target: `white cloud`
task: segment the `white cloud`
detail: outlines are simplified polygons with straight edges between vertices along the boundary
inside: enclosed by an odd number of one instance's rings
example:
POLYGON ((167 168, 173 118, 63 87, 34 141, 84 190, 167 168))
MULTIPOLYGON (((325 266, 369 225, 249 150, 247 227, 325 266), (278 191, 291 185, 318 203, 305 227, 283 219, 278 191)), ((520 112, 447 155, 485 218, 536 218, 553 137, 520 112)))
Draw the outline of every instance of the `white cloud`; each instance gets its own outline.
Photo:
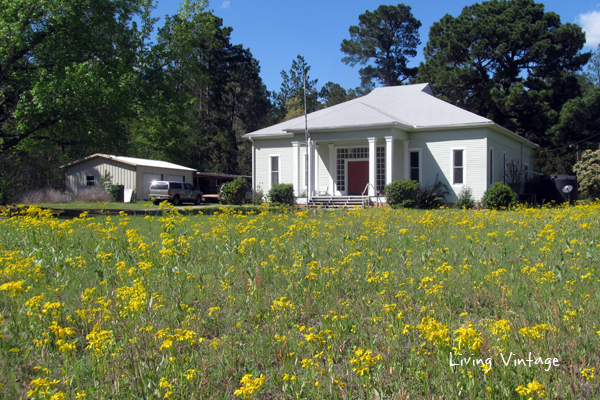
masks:
POLYGON ((587 13, 577 15, 576 21, 583 29, 586 33, 586 39, 587 41, 586 46, 592 47, 596 47, 600 42, 600 11, 592 11, 587 13))
POLYGON ((226 9, 230 7, 230 1, 223 1, 223 4, 222 2, 221 8, 222 8, 226 9))

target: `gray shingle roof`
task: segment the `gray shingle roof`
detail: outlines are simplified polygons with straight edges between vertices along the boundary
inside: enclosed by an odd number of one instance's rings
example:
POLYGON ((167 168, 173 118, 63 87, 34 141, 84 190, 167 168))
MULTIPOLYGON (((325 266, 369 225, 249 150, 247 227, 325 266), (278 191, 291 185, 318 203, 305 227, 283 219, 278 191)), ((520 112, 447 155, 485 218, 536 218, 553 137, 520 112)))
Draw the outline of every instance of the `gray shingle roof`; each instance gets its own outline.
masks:
MULTIPOLYGON (((428 83, 420 84, 376 88, 368 95, 308 114, 308 131, 331 130, 389 125, 397 125, 402 128, 410 130, 443 127, 451 127, 475 125, 495 125, 491 120, 462 109, 437 98, 432 93, 428 83)), ((246 134, 244 137, 277 136, 304 131, 304 115, 281 123, 246 134)))

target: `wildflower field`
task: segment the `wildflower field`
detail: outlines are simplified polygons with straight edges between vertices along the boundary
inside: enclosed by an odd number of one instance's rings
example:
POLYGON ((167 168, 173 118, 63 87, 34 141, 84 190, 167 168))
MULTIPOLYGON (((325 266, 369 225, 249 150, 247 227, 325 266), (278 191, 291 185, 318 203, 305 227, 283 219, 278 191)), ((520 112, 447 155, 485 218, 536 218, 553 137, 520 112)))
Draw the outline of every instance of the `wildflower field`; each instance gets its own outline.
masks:
POLYGON ((597 269, 600 258, 600 202, 565 208, 525 208, 512 211, 400 210, 378 209, 337 212, 260 212, 243 215, 225 208, 213 215, 186 215, 166 207, 163 216, 53 218, 49 213, 33 207, 0 218, 0 398, 15 399, 146 399, 151 398, 254 399, 583 399, 600 397, 600 277, 597 269))

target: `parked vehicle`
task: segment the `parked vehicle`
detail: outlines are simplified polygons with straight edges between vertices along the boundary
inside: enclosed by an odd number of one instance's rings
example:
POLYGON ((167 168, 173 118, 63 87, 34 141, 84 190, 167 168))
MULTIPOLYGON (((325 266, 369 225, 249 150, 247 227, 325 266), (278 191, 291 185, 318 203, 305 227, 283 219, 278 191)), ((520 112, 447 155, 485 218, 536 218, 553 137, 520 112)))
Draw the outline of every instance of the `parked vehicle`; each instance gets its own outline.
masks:
POLYGON ((185 202, 192 202, 197 205, 201 204, 202 200, 202 192, 194 187, 189 183, 184 182, 162 181, 155 181, 151 183, 148 194, 150 199, 153 199, 155 205, 156 205, 165 200, 170 201, 173 205, 177 206, 185 202))

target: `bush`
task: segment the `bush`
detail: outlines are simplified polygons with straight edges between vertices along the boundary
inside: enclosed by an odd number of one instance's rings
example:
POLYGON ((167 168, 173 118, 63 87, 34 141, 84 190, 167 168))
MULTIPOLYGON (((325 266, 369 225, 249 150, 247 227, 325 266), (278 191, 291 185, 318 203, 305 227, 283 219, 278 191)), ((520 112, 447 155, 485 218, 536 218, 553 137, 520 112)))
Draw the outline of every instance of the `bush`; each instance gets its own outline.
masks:
POLYGON ((40 189, 28 191, 16 197, 19 204, 28 204, 51 203, 61 203, 66 201, 66 197, 63 193, 58 190, 51 188, 44 189, 40 189))
POLYGON ((293 184, 285 184, 281 183, 273 186, 269 191, 267 197, 269 202, 278 205, 294 205, 294 197, 293 184))
POLYGON ((261 204, 265 202, 266 197, 262 188, 261 185, 256 185, 255 189, 253 193, 253 204, 261 204))
POLYGON ((600 150, 595 151, 587 150, 583 154, 581 160, 577 162, 573 168, 574 172, 577 174, 578 184, 582 197, 592 198, 590 199, 600 198, 600 150))
POLYGON ((383 192, 387 202, 392 208, 413 208, 417 206, 417 192, 420 186, 419 181, 409 180, 396 180, 385 186, 383 192))
POLYGON ((433 185, 429 186, 421 187, 417 188, 416 197, 416 208, 422 209, 426 209, 439 208, 441 205, 444 198, 449 192, 447 186, 440 181, 436 175, 436 179, 433 185))
POLYGON ((240 205, 245 202, 245 196, 250 187, 248 181, 242 177, 238 177, 232 181, 221 185, 220 191, 219 200, 222 204, 229 204, 240 205))
POLYGON ((421 187, 419 181, 407 180, 397 180, 385 186, 383 193, 386 198, 388 204, 393 208, 414 208, 429 209, 439 207, 444 199, 445 195, 449 193, 446 185, 439 181, 437 176, 434 184, 430 186, 421 187))
POLYGON ((508 187, 501 182, 496 182, 492 187, 486 190, 482 199, 482 206, 487 209, 509 208, 516 205, 517 201, 517 194, 508 187))
POLYGON ((472 190, 469 186, 464 186, 461 190, 458 195, 455 203, 455 207, 462 209, 472 209, 475 205, 475 201, 473 197, 472 190))
POLYGON ((89 188, 80 191, 74 195, 73 201, 84 202, 111 202, 112 200, 110 193, 100 188, 89 188))

